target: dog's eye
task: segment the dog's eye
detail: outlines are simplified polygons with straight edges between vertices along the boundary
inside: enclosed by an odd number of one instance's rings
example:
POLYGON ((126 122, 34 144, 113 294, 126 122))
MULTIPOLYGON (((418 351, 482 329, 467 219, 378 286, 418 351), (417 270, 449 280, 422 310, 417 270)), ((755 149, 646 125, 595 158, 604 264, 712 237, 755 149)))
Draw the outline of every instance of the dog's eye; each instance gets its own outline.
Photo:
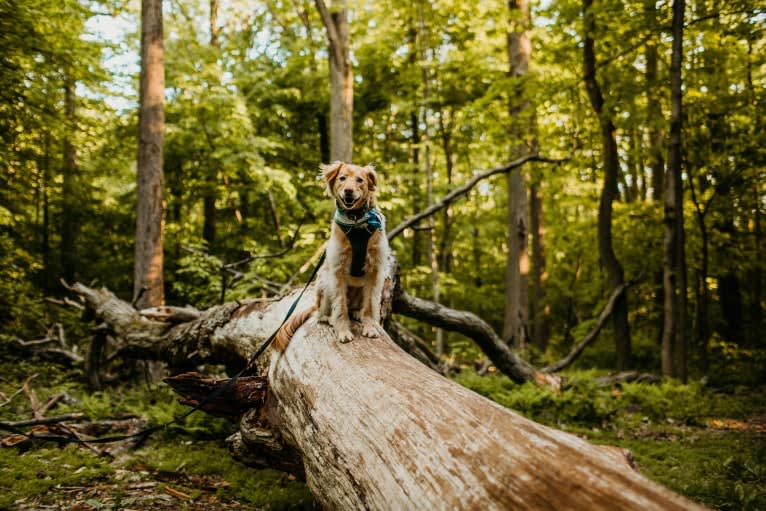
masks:
POLYGON ((341 182, 346 180, 346 176, 342 176, 339 178, 339 182, 340 180, 341 182))
POLYGON ((359 177, 356 178, 357 183, 361 183, 359 184, 363 183, 363 179, 359 177))

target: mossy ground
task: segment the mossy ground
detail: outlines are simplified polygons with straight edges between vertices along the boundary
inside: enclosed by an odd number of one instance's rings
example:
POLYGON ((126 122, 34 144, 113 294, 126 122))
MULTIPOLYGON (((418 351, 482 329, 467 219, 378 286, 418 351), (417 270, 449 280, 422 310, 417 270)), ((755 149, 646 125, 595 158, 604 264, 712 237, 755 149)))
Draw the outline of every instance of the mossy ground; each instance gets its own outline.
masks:
MULTIPOLYGON (((633 383, 600 388, 591 382, 595 372, 570 374, 568 387, 557 393, 531 385, 516 385, 503 376, 492 375, 481 377, 468 371, 454 377, 458 382, 537 421, 589 438, 592 442, 630 448, 642 474, 682 494, 716 509, 766 510, 766 388, 710 388, 697 383, 686 385, 671 383, 656 385, 633 383)), ((78 446, 37 445, 23 452, 13 448, 0 449, 0 509, 34 509, 45 505, 60 509, 311 509, 315 506, 306 486, 279 472, 249 468, 232 459, 222 441, 235 428, 226 421, 195 412, 182 426, 174 426, 152 437, 140 448, 104 456, 78 446)), ((29 385, 40 400, 64 391, 74 400, 59 404, 50 414, 82 411, 92 419, 103 419, 132 413, 145 418, 152 424, 166 421, 186 410, 164 385, 133 384, 116 387, 103 392, 89 393, 82 384, 82 373, 35 361, 14 361, 1 364, 0 399, 9 398, 29 375, 38 374, 29 385)), ((0 408, 0 417, 6 421, 31 417, 29 401, 22 392, 0 408)))
MULTIPOLYGON (((52 506, 56 509, 108 510, 133 509, 313 509, 313 499, 305 485, 278 471, 253 469, 233 460, 222 440, 236 429, 226 421, 198 412, 185 419, 183 426, 175 425, 154 435, 139 448, 100 455, 95 451, 73 445, 62 448, 52 443, 37 445, 23 451, 13 448, 0 448, 0 509, 38 509, 42 506, 52 506)), ((49 415, 78 411, 95 420, 131 415, 143 417, 153 424, 165 422, 189 409, 179 404, 171 391, 164 385, 137 384, 120 386, 101 392, 90 393, 83 387, 80 371, 66 371, 55 365, 22 361, 2 364, 3 376, 0 380, 0 390, 6 398, 14 394, 29 375, 38 374, 28 385, 41 402, 60 392, 66 392, 73 400, 58 405, 49 415)), ((26 419, 32 415, 30 402, 22 392, 0 409, 2 420, 26 419)))

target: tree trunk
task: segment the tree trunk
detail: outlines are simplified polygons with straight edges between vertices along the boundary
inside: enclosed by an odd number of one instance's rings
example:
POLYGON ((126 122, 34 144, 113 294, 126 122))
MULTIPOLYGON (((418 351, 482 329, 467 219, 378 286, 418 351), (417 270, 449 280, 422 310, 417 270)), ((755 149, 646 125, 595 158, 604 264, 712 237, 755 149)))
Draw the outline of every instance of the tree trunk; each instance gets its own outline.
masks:
POLYGON ((164 93, 164 61, 162 6, 161 0, 142 0, 140 100, 137 181, 137 221, 134 278, 134 300, 139 308, 159 305, 164 302, 163 275, 163 149, 164 115, 163 105, 164 93))
MULTIPOLYGON (((419 181, 420 167, 420 157, 421 141, 420 134, 419 105, 414 105, 409 115, 410 120, 412 159, 411 173, 412 205, 412 214, 416 214, 422 209, 420 189, 422 185, 419 181)), ((408 31, 408 43, 410 47, 408 58, 409 65, 414 69, 418 64, 419 57, 418 43, 418 29, 414 19, 410 23, 410 27, 408 31)), ((421 240, 420 231, 416 229, 412 231, 412 263, 413 267, 421 265, 421 240)))
MULTIPOLYGON (((438 117, 439 123, 439 129, 445 161, 447 184, 448 189, 452 188, 455 159, 455 153, 453 147, 453 139, 452 135, 453 125, 451 111, 440 110, 438 117)), ((446 273, 450 273, 452 265, 452 235, 453 213, 451 205, 443 210, 443 219, 444 227, 439 246, 440 259, 439 264, 440 270, 446 273)))
MULTIPOLYGON (((528 342, 529 307, 528 302, 528 208, 526 183, 519 168, 508 175, 508 232, 507 236, 508 252, 506 262, 506 297, 503 332, 503 339, 519 349, 525 349, 528 342)), ((524 142, 530 132, 531 104, 526 94, 524 82, 528 69, 531 52, 531 44, 526 29, 529 22, 529 8, 527 0, 514 0, 509 2, 512 31, 508 33, 508 45, 509 75, 514 82, 509 105, 511 158, 519 157, 530 150, 524 142)))
POLYGON ((665 302, 662 347, 662 367, 664 376, 678 376, 682 381, 686 382, 686 279, 683 214, 683 196, 681 170, 682 91, 682 81, 683 29, 685 0, 673 0, 673 48, 671 66, 671 108, 670 141, 668 157, 668 169, 665 186, 665 211, 664 270, 663 275, 665 302), (672 362, 677 352, 677 366, 672 362))
POLYGON ((217 184, 215 176, 215 169, 207 169, 208 175, 206 178, 203 189, 203 230, 202 235, 207 244, 207 250, 213 253, 216 236, 216 218, 217 214, 216 205, 216 192, 217 184))
POLYGON ((330 90, 330 160, 335 161, 351 162, 353 153, 353 72, 350 57, 350 43, 347 4, 346 0, 340 0, 333 3, 339 6, 330 14, 323 0, 315 0, 327 32, 329 50, 330 90))
POLYGON ((753 345, 757 345, 761 338, 761 331, 763 320, 763 312, 761 304, 762 288, 762 262, 760 259, 761 255, 761 218, 762 198, 759 188, 759 184, 756 180, 753 185, 754 199, 754 208, 753 235, 754 253, 758 259, 754 262, 754 267, 752 271, 752 276, 753 294, 751 302, 751 319, 753 331, 752 338, 754 340, 753 345))
POLYGON ((528 227, 526 185, 520 170, 516 170, 508 175, 508 254, 506 262, 506 302, 503 335, 504 340, 518 349, 525 349, 528 342, 528 269, 529 265, 528 256, 528 227))
MULTIPOLYGON (((213 253, 217 234, 216 228, 217 212, 217 205, 216 207, 218 182, 217 169, 217 161, 211 157, 208 162, 209 166, 206 170, 206 175, 202 189, 203 193, 203 226, 202 235, 207 244, 207 248, 208 252, 213 253)), ((212 49, 217 49, 219 45, 218 39, 219 29, 217 20, 219 4, 218 0, 210 0, 209 5, 209 17, 210 45, 212 49)), ((206 128, 202 128, 206 130, 206 135, 211 153, 213 153, 215 149, 212 139, 208 134, 206 128)))
MULTIPOLYGON (((419 117, 417 111, 413 110, 410 114, 410 122, 412 133, 411 141, 412 145, 412 188, 413 192, 412 207, 412 213, 415 214, 422 210, 420 195, 421 183, 419 182, 420 148, 421 141, 420 136, 419 117)), ((412 231, 412 265, 415 267, 421 265, 421 240, 420 231, 416 229, 412 231)))
POLYGON ((52 270, 50 243, 50 202, 49 198, 50 176, 50 153, 51 137, 50 132, 46 131, 44 138, 44 151, 42 169, 42 217, 41 250, 43 265, 42 289, 49 291, 53 289, 55 280, 52 270))
POLYGON ((695 332, 695 338, 700 359, 700 363, 703 374, 707 374, 709 368, 708 343, 710 336, 709 301, 709 293, 707 283, 707 279, 709 272, 709 238, 706 221, 706 215, 714 197, 708 200, 703 209, 696 194, 692 175, 689 182, 692 201, 695 208, 695 214, 700 231, 701 253, 700 266, 696 273, 695 298, 696 309, 695 332))
POLYGON ((62 278, 71 283, 75 277, 75 268, 77 259, 76 250, 77 210, 75 194, 76 164, 76 151, 73 140, 76 129, 75 108, 75 82, 67 75, 64 85, 64 96, 66 125, 63 146, 62 196, 61 255, 62 278))
MULTIPOLYGON (((583 10, 585 32, 583 50, 584 78, 587 91, 594 111, 598 117, 601 129, 602 145, 602 155, 604 171, 604 182, 600 199, 598 219, 598 240, 600 259, 607 272, 610 288, 612 293, 624 283, 624 274, 623 269, 614 252, 612 240, 612 204, 618 194, 617 183, 619 171, 619 164, 615 132, 615 128, 596 77, 596 68, 595 43, 593 37, 595 26, 594 16, 591 10, 592 0, 583 0, 583 10)), ((631 367, 631 343, 628 319, 627 291, 620 297, 615 305, 613 317, 616 352, 616 368, 621 372, 631 367)))
MULTIPOLYGON (((658 201, 662 200, 664 185, 664 161, 663 157, 664 137, 664 118, 660 101, 660 88, 658 80, 658 55, 657 42, 653 37, 646 42, 645 53, 646 65, 645 80, 647 107, 647 119, 649 135, 649 166, 651 170, 652 196, 653 200, 658 201)), ((645 0, 644 5, 647 25, 651 31, 658 30, 656 16, 656 2, 652 0, 645 0)))
MULTIPOLYGON (((321 506, 327 509, 598 509, 685 510, 702 508, 639 475, 629 465, 623 450, 593 445, 573 435, 539 425, 440 376, 404 353, 385 334, 374 340, 357 335, 350 344, 337 343, 330 327, 310 320, 296 332, 284 354, 270 349, 258 362, 259 377, 249 377, 203 408, 221 416, 240 417, 239 430, 227 440, 233 454, 249 464, 287 469, 305 480, 321 506)), ((105 292, 78 285, 74 287, 103 320, 138 353, 170 360, 243 364, 256 345, 279 325, 295 294, 281 300, 226 304, 203 312, 199 319, 168 328, 164 323, 140 318, 130 305, 105 292)), ((182 392, 187 403, 199 402, 209 391, 224 384, 185 374, 170 380, 182 392)), ((306 294, 299 309, 314 301, 313 293, 306 294)))
MULTIPOLYGON (((423 88, 422 105, 423 125, 422 138, 425 176, 426 176, 426 191, 425 204, 426 208, 431 207, 433 200, 434 175, 431 163, 431 144, 429 119, 430 83, 429 65, 434 61, 432 53, 430 61, 423 43, 427 39, 425 18, 421 3, 418 8, 419 33, 420 37, 418 38, 421 43, 418 48, 421 64, 421 77, 423 88)), ((434 215, 428 215, 428 227, 427 252, 430 267, 432 299, 434 303, 440 303, 440 288, 438 258, 436 250, 436 227, 434 215)), ((443 331, 437 327, 434 332, 437 357, 445 354, 445 349, 443 331)))
POLYGON ((545 232, 543 210, 543 198, 540 185, 533 182, 530 187, 530 226, 532 233, 532 301, 530 309, 532 316, 531 320, 533 341, 541 352, 545 352, 550 336, 550 325, 549 320, 550 312, 546 300, 546 287, 547 276, 545 256, 545 232))

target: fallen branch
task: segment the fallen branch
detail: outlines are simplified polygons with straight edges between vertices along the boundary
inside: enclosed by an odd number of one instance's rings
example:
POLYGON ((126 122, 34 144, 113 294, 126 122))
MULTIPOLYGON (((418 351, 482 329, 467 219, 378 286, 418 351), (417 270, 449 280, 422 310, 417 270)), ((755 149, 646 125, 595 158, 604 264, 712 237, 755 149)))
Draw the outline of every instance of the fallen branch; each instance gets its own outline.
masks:
POLYGON ((465 195, 481 181, 497 174, 503 173, 507 173, 529 162, 560 163, 567 160, 562 160, 546 158, 535 154, 531 154, 522 157, 506 165, 488 170, 476 175, 463 185, 453 190, 432 205, 409 217, 392 229, 388 230, 388 239, 391 240, 402 233, 406 229, 415 225, 422 220, 432 215, 450 204, 465 195))
POLYGON ((60 401, 63 400, 67 400, 71 401, 74 399, 65 392, 61 392, 50 397, 46 403, 42 406, 40 411, 43 416, 60 401))
POLYGON ((640 373, 637 371, 628 371, 626 372, 622 372, 611 375, 600 377, 594 379, 595 384, 604 386, 619 383, 638 382, 658 384, 662 382, 662 377, 649 373, 640 373))
POLYGON ((410 331, 400 323, 392 320, 387 324, 386 329, 393 341, 408 353, 413 356, 426 366, 441 374, 445 374, 444 365, 435 354, 431 351, 426 342, 410 331))
POLYGON ((26 378, 21 387, 16 391, 2 403, 0 403, 0 407, 4 406, 10 403, 17 396, 24 392, 24 390, 30 381, 38 376, 40 374, 36 373, 26 378))
POLYGON ((57 424, 62 422, 82 420, 87 418, 86 414, 79 412, 75 412, 49 417, 40 417, 32 419, 17 421, 0 421, 0 429, 5 429, 9 431, 14 430, 9 428, 17 428, 41 425, 57 424))
POLYGON ((84 357, 74 351, 62 348, 46 348, 48 349, 39 350, 35 352, 39 355, 43 355, 52 356, 52 358, 57 358, 55 357, 63 358, 71 362, 76 365, 81 365, 84 361, 84 357))
POLYGON ((629 287, 630 283, 623 283, 614 290, 604 308, 599 316, 595 325, 585 337, 575 345, 565 357, 556 362, 541 369, 542 372, 549 373, 557 372, 571 365, 575 360, 585 349, 589 345, 597 339, 598 335, 606 322, 611 315, 617 301, 624 292, 629 287))
POLYGON ((51 297, 46 297, 45 301, 64 307, 69 306, 77 309, 82 311, 86 308, 81 304, 67 297, 60 299, 55 298, 51 297))
POLYGON ((507 375, 517 383, 523 383, 530 380, 559 390, 562 380, 557 376, 540 372, 528 363, 516 356, 510 348, 495 332, 490 325, 471 312, 455 310, 436 303, 420 299, 412 296, 403 291, 399 291, 395 296, 393 302, 393 312, 402 314, 428 323, 443 329, 458 332, 474 340, 500 371, 507 375))
POLYGON ((191 306, 180 307, 163 305, 165 306, 154 307, 143 309, 139 312, 142 316, 152 320, 174 323, 181 323, 191 321, 198 319, 201 314, 199 310, 191 306))

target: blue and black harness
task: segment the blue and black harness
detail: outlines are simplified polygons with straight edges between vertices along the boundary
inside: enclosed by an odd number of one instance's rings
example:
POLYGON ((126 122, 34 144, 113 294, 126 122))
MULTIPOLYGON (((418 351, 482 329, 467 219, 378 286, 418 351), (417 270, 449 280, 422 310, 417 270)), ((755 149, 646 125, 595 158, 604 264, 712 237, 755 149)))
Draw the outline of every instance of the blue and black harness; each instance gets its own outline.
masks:
POLYGON ((377 231, 383 229, 383 219, 380 213, 374 208, 361 208, 353 210, 343 210, 338 206, 334 216, 334 221, 341 229, 345 234, 352 248, 352 259, 350 275, 356 277, 360 277, 365 274, 364 267, 369 239, 377 231))

